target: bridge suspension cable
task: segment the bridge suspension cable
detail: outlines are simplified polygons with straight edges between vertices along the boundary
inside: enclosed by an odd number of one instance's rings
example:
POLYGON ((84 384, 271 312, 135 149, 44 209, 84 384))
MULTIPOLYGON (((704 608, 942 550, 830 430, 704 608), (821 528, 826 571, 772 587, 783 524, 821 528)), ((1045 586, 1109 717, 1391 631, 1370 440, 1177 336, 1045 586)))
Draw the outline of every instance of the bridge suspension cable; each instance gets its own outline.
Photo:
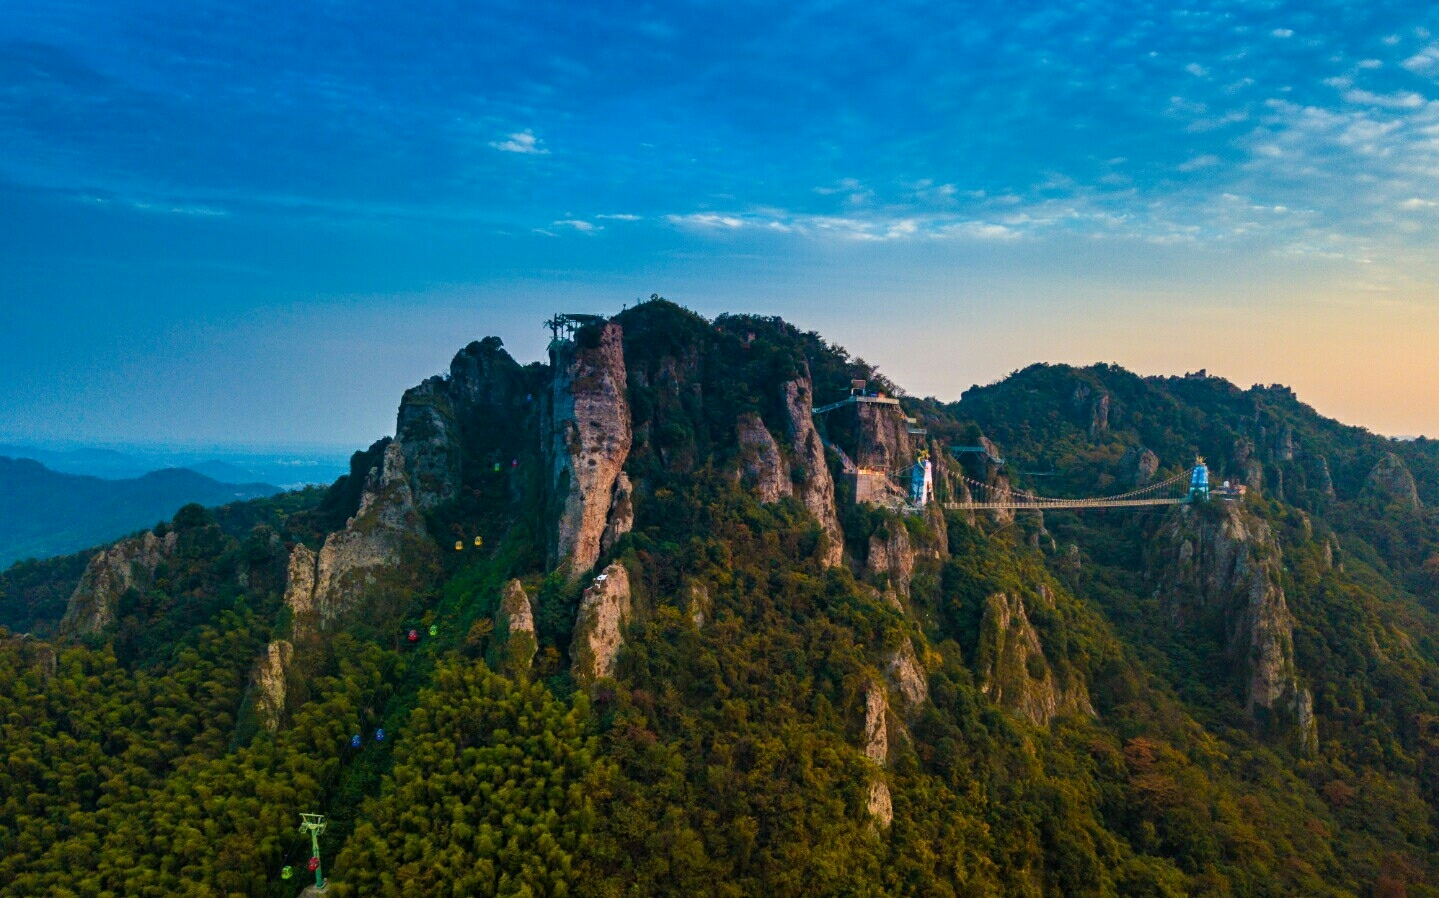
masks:
POLYGON ((1090 498, 1061 498, 1040 496, 1032 492, 1008 487, 997 487, 960 474, 960 478, 973 489, 977 488, 984 501, 946 502, 945 508, 965 510, 998 510, 1002 509, 1021 510, 1140 507, 1185 504, 1191 501, 1192 491, 1180 496, 1162 496, 1158 494, 1177 485, 1183 486, 1192 481, 1197 466, 1165 480, 1115 495, 1090 498))

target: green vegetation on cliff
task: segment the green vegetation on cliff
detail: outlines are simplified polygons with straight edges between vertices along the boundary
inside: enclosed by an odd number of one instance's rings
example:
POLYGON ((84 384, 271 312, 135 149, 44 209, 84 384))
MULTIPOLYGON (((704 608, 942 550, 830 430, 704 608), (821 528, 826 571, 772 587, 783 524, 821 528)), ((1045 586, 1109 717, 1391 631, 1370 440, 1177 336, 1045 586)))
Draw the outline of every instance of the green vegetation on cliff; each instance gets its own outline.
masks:
MULTIPOLYGON (((464 349, 449 375, 408 393, 394 451, 377 442, 334 488, 176 516, 172 539, 114 596, 90 572, 85 601, 114 603, 109 624, 48 642, 16 632, 55 633, 88 558, 20 565, 0 576, 0 726, 0 896, 294 896, 304 884, 308 844, 295 829, 300 811, 327 813, 326 871, 340 895, 1439 896, 1439 515, 1439 451, 1430 441, 1394 442, 1321 418, 1280 387, 1241 390, 1217 378, 1140 378, 1114 367, 1035 366, 953 402, 903 400, 934 442, 940 496, 958 495, 960 473, 1059 495, 1102 495, 1185 470, 1202 453, 1217 478, 1248 485, 1243 501, 1169 510, 915 514, 853 506, 840 451, 855 454, 870 424, 832 413, 818 424, 831 446, 827 471, 807 467, 794 420, 795 383, 809 379, 816 405, 844 398, 856 377, 893 392, 865 363, 776 319, 728 315, 713 323, 659 300, 622 313, 624 397, 586 409, 624 408, 635 436, 620 464, 630 486, 571 504, 605 529, 599 568, 618 562, 629 576, 614 675, 582 687, 570 676, 576 617, 590 578, 545 566, 563 480, 551 454, 568 448, 545 366, 519 367, 493 339, 464 349), (429 544, 381 567, 372 529, 419 510, 429 544), (846 556, 834 565, 812 503, 832 477, 846 556), (942 454, 985 437, 1003 449, 1005 468, 942 454), (532 619, 535 632, 510 645, 510 621, 532 619), (347 564, 343 588, 311 584, 347 564)), ((604 387, 582 367, 603 345, 594 323, 577 330, 572 390, 604 387)))

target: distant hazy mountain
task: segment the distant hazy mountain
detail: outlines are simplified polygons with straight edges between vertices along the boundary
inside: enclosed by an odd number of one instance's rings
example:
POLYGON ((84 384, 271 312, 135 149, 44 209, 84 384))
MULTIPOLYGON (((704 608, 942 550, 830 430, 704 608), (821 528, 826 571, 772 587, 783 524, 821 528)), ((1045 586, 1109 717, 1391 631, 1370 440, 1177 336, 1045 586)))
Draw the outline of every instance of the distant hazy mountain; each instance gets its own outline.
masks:
POLYGON ((289 490, 310 484, 328 484, 346 472, 349 450, 306 447, 278 447, 271 449, 236 448, 220 446, 202 448, 155 445, 127 448, 123 451, 100 447, 48 448, 27 444, 0 442, 0 456, 38 461, 53 472, 97 477, 110 480, 138 478, 150 472, 170 468, 187 468, 225 484, 274 483, 289 490))
POLYGON ((235 484, 254 483, 259 479, 253 472, 230 463, 218 460, 211 460, 182 466, 224 484, 235 484))
POLYGON ((31 459, 0 458, 0 569, 21 558, 54 556, 99 544, 170 518, 182 506, 193 502, 209 506, 274 495, 282 489, 263 483, 228 484, 187 469, 157 470, 132 479, 112 480, 56 472, 31 459))

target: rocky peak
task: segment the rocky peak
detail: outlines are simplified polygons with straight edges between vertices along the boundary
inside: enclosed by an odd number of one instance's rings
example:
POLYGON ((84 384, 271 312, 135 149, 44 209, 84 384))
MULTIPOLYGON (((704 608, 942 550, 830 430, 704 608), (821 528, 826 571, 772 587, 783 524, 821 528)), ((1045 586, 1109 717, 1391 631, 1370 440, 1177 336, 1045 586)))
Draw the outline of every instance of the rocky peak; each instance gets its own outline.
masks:
MULTIPOLYGON (((405 393, 397 414, 396 439, 403 449, 417 509, 428 510, 457 497, 463 480, 464 436, 467 429, 474 432, 514 430, 517 411, 523 409, 527 395, 524 371, 509 355, 497 337, 471 343, 453 358, 448 377, 432 377, 405 393)), ((492 438, 489 443, 506 441, 492 438)))
POLYGON ((502 591, 499 605, 494 617, 492 644, 496 649, 496 666, 503 674, 513 677, 528 673, 538 646, 535 625, 530 601, 519 580, 513 579, 506 583, 502 591))
POLYGON ((503 342, 497 337, 492 336, 469 344, 453 358, 450 366, 449 391, 451 399, 463 407, 518 405, 522 400, 523 385, 521 368, 503 347, 503 342))
POLYGON ((612 563, 585 589, 580 603, 571 650, 572 672, 576 681, 584 685, 614 675, 618 653, 624 641, 624 629, 630 621, 632 610, 630 579, 627 569, 619 563, 612 563))
POLYGON ((458 494, 462 476, 461 467, 462 450, 458 424, 446 382, 441 377, 432 377, 405 392, 397 414, 396 442, 404 451, 408 469, 412 476, 417 507, 427 509, 443 503, 458 494))
POLYGON ((740 451, 738 477, 743 482, 751 485, 762 504, 773 503, 794 492, 788 469, 779 450, 779 446, 759 415, 751 412, 739 416, 736 427, 740 451))
POLYGON ((1400 457, 1393 452, 1385 454, 1371 471, 1366 480, 1365 488, 1372 493, 1391 501, 1396 501, 1408 508, 1419 509, 1421 505, 1416 483, 1411 473, 1400 457))
POLYGON ((983 692, 1002 708, 1037 725, 1046 725, 1056 716, 1080 713, 1094 714, 1084 685, 1078 682, 1063 686, 1059 683, 1045 654, 1038 634, 1029 620, 1024 600, 1017 594, 998 592, 988 596, 982 616, 976 662, 983 692))
POLYGON ((843 555, 843 533, 840 527, 835 503, 834 486, 825 456, 824 446, 812 422, 812 385, 807 370, 799 378, 785 382, 781 389, 788 420, 788 432, 799 482, 797 492, 804 505, 819 522, 826 538, 821 561, 828 567, 839 565, 843 555))
POLYGON ((397 441, 386 444, 381 461, 367 475, 358 510, 342 530, 329 534, 318 556, 301 545, 291 551, 286 601, 295 612, 297 633, 313 624, 323 629, 363 598, 382 576, 390 575, 405 561, 433 550, 406 474, 404 450, 397 441))
POLYGON ((609 322, 600 327, 594 345, 562 344, 553 351, 553 378, 545 447, 558 511, 551 561, 578 576, 594 568, 601 551, 601 540, 610 521, 616 483, 632 446, 632 425, 626 393, 626 377, 622 330, 616 322, 609 322))
POLYGON ((177 545, 178 533, 172 529, 161 538, 149 531, 134 537, 121 540, 97 553, 90 561, 70 598, 60 625, 61 634, 92 635, 102 632, 113 624, 119 599, 130 589, 142 589, 148 586, 158 566, 174 554, 177 545))

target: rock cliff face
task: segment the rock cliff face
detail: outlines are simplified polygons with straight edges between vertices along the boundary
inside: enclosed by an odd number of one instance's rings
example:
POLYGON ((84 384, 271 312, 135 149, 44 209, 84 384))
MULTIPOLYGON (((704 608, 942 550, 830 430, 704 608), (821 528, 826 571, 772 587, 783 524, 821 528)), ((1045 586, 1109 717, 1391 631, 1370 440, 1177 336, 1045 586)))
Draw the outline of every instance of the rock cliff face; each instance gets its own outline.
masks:
POLYGON ((866 565, 866 573, 873 576, 887 576, 889 585, 902 596, 909 597, 915 561, 915 551, 912 547, 907 528, 902 520, 892 520, 870 537, 866 565))
POLYGON ((387 444, 381 463, 369 472, 358 510, 343 529, 329 535, 317 557, 300 545, 291 554, 286 600, 295 613, 297 633, 313 625, 322 630, 361 599, 384 573, 400 565, 406 558, 432 548, 406 475, 404 451, 397 441, 387 444), (313 574, 307 563, 314 557, 313 574))
POLYGON ((899 710, 902 717, 911 722, 922 704, 928 700, 928 686, 924 671, 916 655, 912 642, 906 638, 888 657, 885 668, 886 679, 891 689, 899 698, 899 710))
POLYGON ((626 374, 621 327, 612 321, 600 327, 596 346, 563 343, 553 354, 553 378, 549 417, 546 429, 546 450, 557 509, 557 526, 550 558, 554 565, 565 565, 576 576, 592 570, 601 553, 601 540, 609 523, 616 485, 632 443, 632 426, 626 394, 626 374))
POLYGON ((1172 617, 1182 626, 1215 617, 1222 622, 1225 653, 1233 674, 1244 684, 1246 707, 1256 720, 1276 724, 1282 729, 1296 729, 1302 746, 1313 747, 1315 738, 1309 691, 1300 687, 1294 662, 1293 622, 1280 581, 1281 550, 1267 523, 1235 503, 1212 503, 1208 506, 1182 506, 1171 515, 1160 534, 1170 571, 1168 583, 1160 589, 1172 617))
POLYGON ((114 623, 116 608, 121 597, 131 588, 142 589, 148 587, 158 565, 173 555, 179 534, 171 531, 161 538, 150 532, 122 540, 101 551, 92 558, 70 598, 59 629, 64 634, 90 635, 102 632, 114 623))
POLYGON ((535 625, 530 601, 519 580, 511 579, 503 589, 500 602, 494 618, 493 643, 499 656, 495 659, 499 670, 507 676, 514 677, 528 672, 538 647, 535 625))
MULTIPOLYGON (((886 694, 883 684, 871 682, 865 692, 864 752, 867 758, 878 767, 883 767, 888 763, 889 745, 887 722, 888 711, 886 694)), ((871 780, 866 809, 880 827, 890 826, 893 818, 892 798, 887 784, 877 771, 871 780)))
POLYGON ((286 707, 287 693, 287 674, 293 655, 293 646, 287 641, 279 640, 269 643, 253 674, 255 690, 255 709, 261 725, 273 733, 280 728, 286 707))
POLYGON ((1108 393, 1100 393, 1095 399, 1091 419, 1090 428, 1091 436, 1099 436, 1109 431, 1110 397, 1108 393))
POLYGON ((600 541, 601 552, 608 551, 620 537, 632 529, 634 522, 633 487, 627 474, 622 471, 616 477, 611 498, 611 505, 605 529, 600 541))
POLYGON ((432 377, 404 394, 397 417, 396 441, 402 446, 416 507, 424 512, 457 497, 463 482, 464 440, 467 432, 489 451, 516 441, 529 404, 524 371, 503 348, 500 339, 491 337, 470 344, 453 358, 448 377, 432 377))
POLYGON ((315 588, 318 560, 316 554, 310 549, 302 544, 297 544, 291 549, 287 572, 287 583, 285 595, 285 603, 292 611, 294 620, 309 619, 315 612, 315 588))
POLYGON ((843 535, 837 516, 833 481, 826 462, 823 444, 813 425, 812 416, 812 385, 807 373, 799 379, 788 381, 781 388, 787 414, 789 437, 800 480, 797 491, 804 505, 819 522, 827 538, 822 552, 822 562, 828 567, 839 565, 843 556, 843 535))
POLYGON ((861 467, 884 469, 896 469, 913 460, 903 413, 898 405, 871 403, 856 403, 853 407, 857 419, 857 444, 854 456, 855 463, 861 467))
POLYGON ((397 416, 396 441, 403 450, 417 508, 426 510, 455 497, 460 489, 462 451, 458 421, 448 394, 448 385, 442 377, 432 377, 404 394, 397 416))
POLYGON ((1056 716, 1081 713, 1094 714, 1083 683, 1073 683, 1065 687, 1059 684, 1044 653, 1039 636, 1029 620, 1024 601, 1020 596, 999 592, 988 597, 981 621, 980 638, 976 659, 982 691, 1003 708, 1038 725, 1045 725, 1056 716))
POLYGON ((788 469, 781 454, 777 443, 759 416, 752 412, 740 416, 737 422, 737 431, 740 450, 740 466, 738 475, 742 482, 751 485, 761 503, 771 503, 793 494, 793 488, 788 469))
POLYGON ((1387 500, 1396 501, 1409 508, 1420 509, 1421 503, 1414 478, 1402 460, 1395 453, 1386 453, 1371 471, 1366 480, 1365 489, 1387 500))
POLYGON ((632 615, 631 590, 628 572, 623 565, 615 563, 608 566, 583 593, 577 618, 571 651, 573 676, 581 685, 589 685, 598 679, 614 676, 617 655, 623 643, 624 629, 632 615))
POLYGON ((1328 498, 1335 498, 1336 494, 1329 466, 1326 457, 1322 455, 1314 456, 1313 467, 1316 487, 1328 498))

